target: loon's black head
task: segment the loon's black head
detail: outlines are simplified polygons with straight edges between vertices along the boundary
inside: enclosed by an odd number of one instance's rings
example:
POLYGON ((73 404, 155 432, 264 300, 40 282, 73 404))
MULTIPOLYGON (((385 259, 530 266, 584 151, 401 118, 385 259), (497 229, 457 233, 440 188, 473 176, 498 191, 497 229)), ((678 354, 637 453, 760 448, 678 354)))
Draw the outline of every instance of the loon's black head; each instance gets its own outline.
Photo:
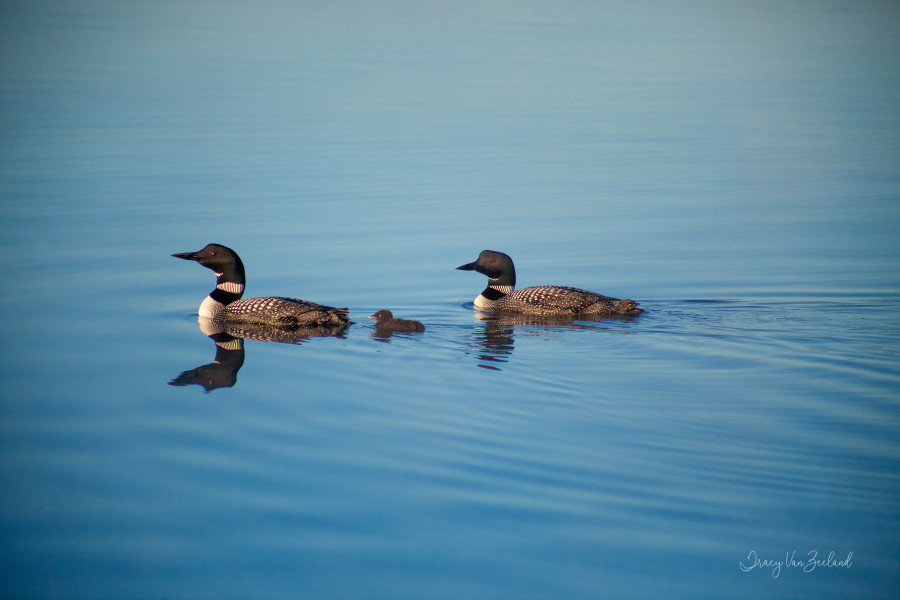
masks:
POLYGON ((245 281, 244 265, 236 252, 229 248, 219 244, 212 243, 197 252, 176 253, 171 256, 187 260, 192 260, 214 271, 218 275, 217 283, 237 283, 243 285, 245 281))
POLYGON ((516 277, 514 265, 512 260, 507 254, 500 252, 488 250, 484 250, 480 254, 477 261, 457 267, 458 270, 473 270, 487 276, 490 280, 490 284, 514 286, 516 281, 516 277))

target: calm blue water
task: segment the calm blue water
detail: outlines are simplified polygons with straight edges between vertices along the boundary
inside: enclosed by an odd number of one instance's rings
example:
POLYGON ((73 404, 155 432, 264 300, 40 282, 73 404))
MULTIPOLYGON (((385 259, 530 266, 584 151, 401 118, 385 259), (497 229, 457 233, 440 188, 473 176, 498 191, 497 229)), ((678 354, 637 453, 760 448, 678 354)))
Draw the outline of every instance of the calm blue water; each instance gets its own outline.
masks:
POLYGON ((895 597, 900 579, 900 8, 889 2, 496 2, 473 3, 3 3, 0 7, 0 252, 3 360, 0 364, 0 593, 7 598, 752 598, 895 597), (349 308, 355 323, 343 337, 318 337, 291 344, 246 340, 242 351, 218 356, 237 375, 231 387, 171 386, 169 382, 216 359, 216 345, 197 328, 196 309, 214 283, 210 271, 169 257, 216 241, 237 249, 248 270, 248 295, 288 295, 349 308), (487 248, 505 251, 515 258, 520 285, 567 284, 639 300, 647 312, 635 319, 546 324, 479 319, 470 303, 486 283, 481 275, 453 270, 487 248), (378 338, 367 316, 381 307, 426 323, 427 332, 378 338))

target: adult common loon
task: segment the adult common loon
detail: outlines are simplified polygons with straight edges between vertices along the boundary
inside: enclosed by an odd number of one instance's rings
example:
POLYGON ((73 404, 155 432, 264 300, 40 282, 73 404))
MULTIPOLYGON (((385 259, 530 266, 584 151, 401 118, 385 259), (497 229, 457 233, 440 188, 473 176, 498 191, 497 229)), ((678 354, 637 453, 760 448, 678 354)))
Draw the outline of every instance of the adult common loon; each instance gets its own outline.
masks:
POLYGON ((347 308, 335 308, 293 298, 279 297, 263 297, 242 299, 245 283, 245 268, 237 253, 225 246, 218 244, 209 244, 199 251, 173 254, 177 258, 195 261, 217 273, 216 287, 200 305, 199 316, 236 323, 250 323, 290 328, 302 326, 348 324, 347 308))
POLYGON ((421 332, 425 331, 425 327, 422 323, 418 321, 394 318, 390 310, 382 309, 373 314, 369 318, 376 320, 375 327, 379 330, 397 332, 421 332))
POLYGON ((537 286, 524 288, 514 291, 516 280, 515 269, 512 259, 505 253, 485 250, 480 253, 477 261, 457 267, 458 270, 473 270, 486 275, 489 279, 488 286, 475 299, 474 303, 476 308, 484 310, 499 310, 532 315, 569 317, 579 315, 636 315, 643 312, 635 301, 628 299, 616 299, 578 288, 562 286, 537 286))

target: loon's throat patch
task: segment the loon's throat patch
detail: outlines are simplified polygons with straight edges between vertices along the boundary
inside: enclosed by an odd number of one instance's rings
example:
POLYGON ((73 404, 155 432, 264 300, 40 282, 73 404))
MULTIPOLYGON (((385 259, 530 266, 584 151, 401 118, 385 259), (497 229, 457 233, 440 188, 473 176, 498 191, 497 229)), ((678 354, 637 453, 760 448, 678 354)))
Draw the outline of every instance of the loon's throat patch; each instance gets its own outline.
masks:
POLYGON ((237 294, 243 294, 244 285, 239 283, 231 282, 224 282, 216 285, 217 289, 230 293, 237 294))

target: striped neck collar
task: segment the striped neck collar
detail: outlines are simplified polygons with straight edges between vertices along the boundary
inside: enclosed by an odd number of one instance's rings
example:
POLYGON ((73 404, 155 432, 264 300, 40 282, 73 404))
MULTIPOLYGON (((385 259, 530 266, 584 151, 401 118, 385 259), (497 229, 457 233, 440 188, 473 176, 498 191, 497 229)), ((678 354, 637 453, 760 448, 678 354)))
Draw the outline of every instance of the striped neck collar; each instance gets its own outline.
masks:
POLYGON ((222 282, 216 284, 216 289, 226 292, 234 294, 242 295, 244 290, 244 285, 240 283, 230 282, 222 282))

